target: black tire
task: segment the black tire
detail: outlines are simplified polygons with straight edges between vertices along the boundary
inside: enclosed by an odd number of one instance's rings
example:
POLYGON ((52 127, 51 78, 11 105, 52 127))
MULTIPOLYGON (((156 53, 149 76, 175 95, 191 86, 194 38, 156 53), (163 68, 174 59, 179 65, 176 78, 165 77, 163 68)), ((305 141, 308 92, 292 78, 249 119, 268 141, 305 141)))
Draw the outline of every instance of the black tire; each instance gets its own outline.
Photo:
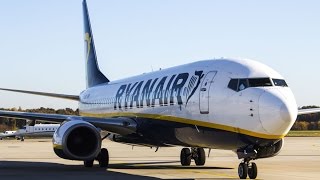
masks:
POLYGON ((181 151, 180 157, 180 161, 182 166, 190 166, 191 162, 191 153, 189 148, 183 148, 181 151))
POLYGON ((109 164, 109 157, 108 150, 106 148, 102 148, 99 154, 97 159, 98 159, 99 164, 101 168, 107 168, 109 164))
POLYGON ((251 164, 251 165, 248 169, 248 174, 250 179, 256 179, 258 172, 257 166, 254 162, 252 163, 251 164))
POLYGON ((246 179, 247 178, 248 170, 248 166, 244 163, 240 163, 238 167, 238 174, 240 179, 246 179))
POLYGON ((205 152, 203 148, 197 148, 197 158, 195 160, 195 164, 198 166, 202 166, 204 165, 206 161, 206 157, 205 152))
POLYGON ((95 160, 85 160, 84 162, 84 166, 89 168, 93 167, 94 161, 95 160))

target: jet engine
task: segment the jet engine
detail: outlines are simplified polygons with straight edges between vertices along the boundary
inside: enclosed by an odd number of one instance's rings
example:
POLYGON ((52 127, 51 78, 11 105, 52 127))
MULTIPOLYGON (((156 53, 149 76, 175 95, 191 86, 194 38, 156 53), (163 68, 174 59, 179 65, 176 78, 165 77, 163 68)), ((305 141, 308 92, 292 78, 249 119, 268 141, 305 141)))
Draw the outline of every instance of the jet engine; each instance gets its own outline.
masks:
POLYGON ((53 148, 56 155, 64 159, 75 160, 92 160, 96 158, 99 153, 101 149, 101 138, 100 133, 95 126, 91 124, 80 119, 68 119, 68 121, 65 121, 56 131, 53 136, 53 148))

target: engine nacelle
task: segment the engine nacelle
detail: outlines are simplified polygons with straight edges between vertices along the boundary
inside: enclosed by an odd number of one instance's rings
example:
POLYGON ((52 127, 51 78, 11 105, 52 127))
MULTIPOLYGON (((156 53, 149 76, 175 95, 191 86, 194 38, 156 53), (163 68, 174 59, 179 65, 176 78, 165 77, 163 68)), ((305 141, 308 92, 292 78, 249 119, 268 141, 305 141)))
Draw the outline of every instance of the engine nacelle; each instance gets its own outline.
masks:
POLYGON ((74 120, 68 119, 70 120, 63 123, 56 131, 53 136, 53 145, 54 151, 56 155, 64 159, 75 160, 91 160, 96 158, 101 149, 101 138, 100 133, 95 126, 91 124, 80 119, 74 120))
POLYGON ((257 154, 257 158, 266 158, 275 156, 279 154, 284 144, 284 139, 282 139, 280 140, 274 144, 269 146, 261 147, 258 149, 257 154))

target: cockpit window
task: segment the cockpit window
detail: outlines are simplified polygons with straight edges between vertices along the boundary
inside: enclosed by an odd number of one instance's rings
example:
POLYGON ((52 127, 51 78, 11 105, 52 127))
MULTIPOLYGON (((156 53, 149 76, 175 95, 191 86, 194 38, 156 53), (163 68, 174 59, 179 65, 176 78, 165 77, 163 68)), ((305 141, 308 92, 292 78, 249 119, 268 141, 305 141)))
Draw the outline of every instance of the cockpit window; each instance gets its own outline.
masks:
POLYGON ((272 79, 274 83, 275 86, 288 87, 287 82, 286 84, 285 80, 281 79, 272 79))
MULTIPOLYGON (((238 92, 250 87, 262 87, 273 86, 272 82, 271 82, 270 78, 250 78, 248 79, 244 78, 242 79, 232 79, 229 81, 228 88, 232 89, 233 90, 238 92)), ((286 84, 284 80, 274 79, 273 78, 273 82, 275 82, 275 80, 279 81, 277 86, 282 86, 283 84, 283 82, 286 86, 286 84), (281 83, 282 85, 280 85, 281 83)))
POLYGON ((248 83, 247 79, 239 79, 239 82, 238 91, 241 91, 247 88, 248 87, 248 83))
POLYGON ((252 87, 262 87, 269 86, 273 86, 271 80, 268 78, 251 78, 253 79, 248 79, 249 83, 249 86, 252 87))
POLYGON ((228 85, 228 88, 233 89, 231 90, 237 91, 238 87, 238 79, 231 79, 228 85))

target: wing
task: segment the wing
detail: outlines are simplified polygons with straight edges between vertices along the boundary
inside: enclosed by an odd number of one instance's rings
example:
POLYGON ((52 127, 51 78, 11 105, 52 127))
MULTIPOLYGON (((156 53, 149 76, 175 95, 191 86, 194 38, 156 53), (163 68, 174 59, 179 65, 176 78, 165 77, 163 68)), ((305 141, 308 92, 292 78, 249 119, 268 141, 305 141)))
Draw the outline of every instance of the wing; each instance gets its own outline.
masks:
POLYGON ((14 92, 29 94, 44 96, 51 97, 66 99, 77 101, 79 101, 79 96, 73 95, 58 94, 54 93, 39 92, 35 91, 30 91, 22 90, 12 89, 0 88, 0 90, 14 92))
POLYGON ((320 108, 312 108, 308 109, 299 109, 298 111, 298 115, 310 114, 315 113, 320 113, 320 108))
POLYGON ((54 131, 43 131, 41 132, 18 132, 14 134, 16 137, 27 136, 50 136, 52 137, 54 133, 54 131))
POLYGON ((65 121, 80 120, 82 120, 88 122, 92 124, 96 127, 109 132, 124 135, 129 134, 137 132, 136 131, 137 124, 136 123, 133 119, 124 117, 104 118, 97 118, 82 116, 76 116, 64 115, 54 114, 32 113, 27 112, 5 111, 0 111, 0 117, 6 117, 19 119, 34 120, 49 122, 61 123, 65 121))

